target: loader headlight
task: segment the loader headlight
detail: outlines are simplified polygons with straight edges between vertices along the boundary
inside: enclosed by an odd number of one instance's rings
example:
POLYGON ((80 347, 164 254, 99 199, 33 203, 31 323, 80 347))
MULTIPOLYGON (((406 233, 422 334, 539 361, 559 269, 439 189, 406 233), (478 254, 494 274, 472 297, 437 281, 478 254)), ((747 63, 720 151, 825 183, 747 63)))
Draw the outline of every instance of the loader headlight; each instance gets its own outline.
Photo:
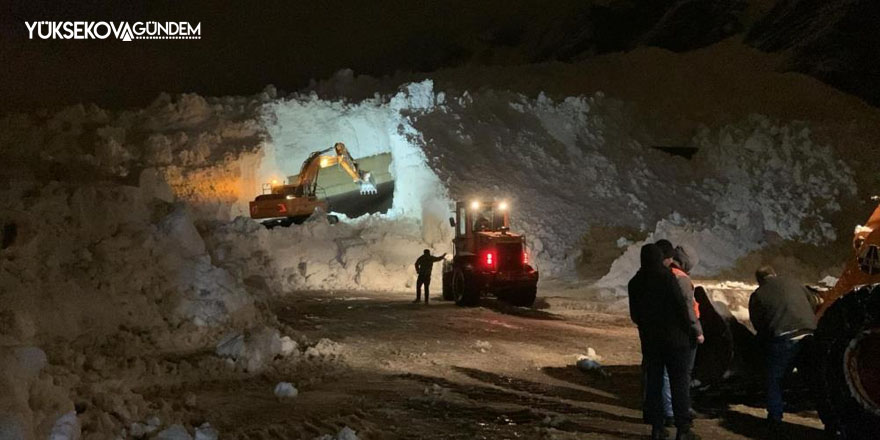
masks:
POLYGON ((481 206, 481 203, 477 200, 475 200, 471 202, 470 206, 472 210, 479 210, 481 206))
POLYGON ((500 211, 506 211, 508 208, 508 203, 505 201, 503 201, 499 203, 498 207, 500 211))

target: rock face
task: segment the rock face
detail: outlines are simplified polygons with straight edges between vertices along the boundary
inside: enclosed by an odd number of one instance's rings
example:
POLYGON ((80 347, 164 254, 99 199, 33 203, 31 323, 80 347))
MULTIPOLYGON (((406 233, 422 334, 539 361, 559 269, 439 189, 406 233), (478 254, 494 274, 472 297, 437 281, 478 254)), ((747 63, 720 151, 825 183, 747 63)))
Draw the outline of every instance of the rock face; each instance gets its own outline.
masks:
POLYGON ((748 3, 744 0, 667 0, 646 2, 620 0, 608 2, 589 2, 575 14, 546 29, 532 55, 533 61, 557 60, 566 61, 604 53, 628 50, 641 45, 660 47, 679 52, 705 47, 744 30, 743 15, 748 3))
POLYGON ((771 11, 754 25, 747 34, 747 43, 765 51, 789 51, 788 65, 783 68, 807 74, 849 93, 856 95, 876 106, 880 104, 880 90, 877 86, 880 73, 880 36, 875 30, 880 17, 880 3, 872 0, 844 0, 831 2, 818 0, 779 0, 771 11))

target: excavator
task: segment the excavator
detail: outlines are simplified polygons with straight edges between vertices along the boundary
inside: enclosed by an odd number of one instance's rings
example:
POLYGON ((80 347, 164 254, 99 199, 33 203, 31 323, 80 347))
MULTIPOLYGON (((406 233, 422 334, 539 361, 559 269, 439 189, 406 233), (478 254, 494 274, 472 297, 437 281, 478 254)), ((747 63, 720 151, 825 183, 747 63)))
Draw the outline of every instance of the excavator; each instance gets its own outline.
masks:
MULTIPOLYGON (((301 223, 317 211, 330 212, 331 210, 351 216, 357 216, 365 213, 386 211, 390 206, 393 189, 393 181, 389 172, 390 154, 384 154, 362 159, 376 167, 376 172, 367 171, 363 169, 359 162, 354 160, 342 142, 337 142, 332 147, 310 153, 304 162, 298 175, 290 176, 288 184, 280 184, 276 181, 263 184, 262 193, 249 203, 249 210, 251 218, 262 220, 262 224, 270 229, 276 226, 288 226, 301 223), (319 172, 336 164, 357 186, 358 196, 352 197, 351 183, 344 183, 345 179, 331 174, 325 181, 325 187, 319 185, 319 172)), ((329 220, 333 223, 337 217, 330 215, 329 220)))
MULTIPOLYGON (((838 439, 863 440, 880 438, 880 206, 876 206, 866 223, 855 228, 851 254, 838 281, 828 290, 810 289, 818 325, 811 339, 807 341, 797 366, 805 378, 805 385, 810 396, 817 399, 817 409, 828 433, 838 439)), ((762 354, 760 346, 747 328, 732 317, 723 304, 711 301, 702 287, 698 287, 695 296, 700 306, 700 319, 707 340, 698 351, 693 376, 702 383, 721 382, 742 365, 751 366, 751 374, 761 374, 752 366, 761 364, 762 354)), ((871 200, 880 202, 876 196, 871 200)))

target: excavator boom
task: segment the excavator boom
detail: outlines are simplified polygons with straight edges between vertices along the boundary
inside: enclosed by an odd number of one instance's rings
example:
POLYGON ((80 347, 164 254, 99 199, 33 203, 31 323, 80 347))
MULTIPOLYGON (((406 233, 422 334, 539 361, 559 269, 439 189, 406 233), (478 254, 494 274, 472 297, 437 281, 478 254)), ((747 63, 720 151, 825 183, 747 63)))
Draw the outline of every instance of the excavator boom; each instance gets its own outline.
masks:
MULTIPOLYGON (((339 142, 332 147, 310 153, 302 165, 299 174, 291 177, 287 185, 264 185, 264 193, 249 204, 251 217, 257 219, 292 219, 296 222, 308 217, 317 208, 327 211, 332 210, 354 216, 374 212, 383 212, 390 207, 390 198, 393 193, 393 181, 387 171, 390 164, 390 154, 375 156, 368 161, 371 166, 377 166, 383 181, 377 185, 374 172, 364 171, 352 157, 343 143, 339 142), (327 169, 336 165, 358 186, 358 191, 361 196, 370 196, 368 200, 358 200, 347 195, 354 192, 344 187, 352 184, 340 185, 331 174, 327 179, 323 178, 320 192, 317 180, 322 169, 327 169)), ((290 224, 286 220, 281 222, 272 222, 284 225, 290 224)))

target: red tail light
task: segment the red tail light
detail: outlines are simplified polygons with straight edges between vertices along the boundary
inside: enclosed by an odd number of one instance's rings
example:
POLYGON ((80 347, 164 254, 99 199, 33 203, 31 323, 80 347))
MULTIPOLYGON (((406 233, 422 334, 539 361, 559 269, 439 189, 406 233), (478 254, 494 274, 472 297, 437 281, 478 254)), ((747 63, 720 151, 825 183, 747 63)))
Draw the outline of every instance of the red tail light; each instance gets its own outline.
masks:
POLYGON ((524 265, 529 263, 529 260, 527 252, 523 251, 522 256, 522 261, 524 265))
POLYGON ((286 204, 282 204, 284 203, 276 205, 278 206, 278 212, 281 213, 287 213, 287 211, 286 204))
POLYGON ((485 255, 485 262, 486 266, 490 268, 494 267, 495 261, 495 256, 493 252, 487 252, 485 255))

